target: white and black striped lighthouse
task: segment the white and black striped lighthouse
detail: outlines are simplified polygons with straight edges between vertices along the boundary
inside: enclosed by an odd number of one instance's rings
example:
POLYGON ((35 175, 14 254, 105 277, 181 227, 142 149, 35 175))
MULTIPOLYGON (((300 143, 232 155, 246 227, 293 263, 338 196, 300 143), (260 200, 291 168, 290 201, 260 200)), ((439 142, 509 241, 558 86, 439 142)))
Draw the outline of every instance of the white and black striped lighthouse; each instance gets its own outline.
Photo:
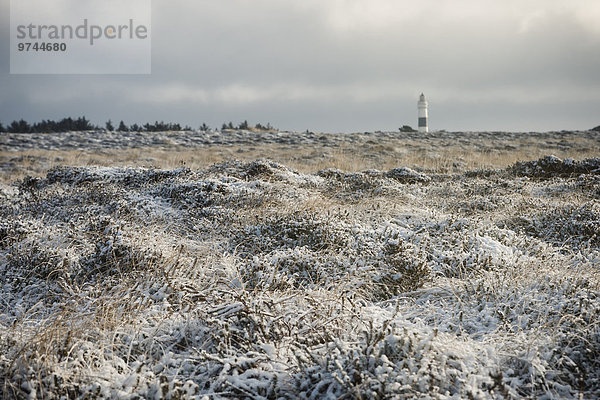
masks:
POLYGON ((428 132, 428 104, 423 93, 421 93, 418 103, 418 132, 428 132))

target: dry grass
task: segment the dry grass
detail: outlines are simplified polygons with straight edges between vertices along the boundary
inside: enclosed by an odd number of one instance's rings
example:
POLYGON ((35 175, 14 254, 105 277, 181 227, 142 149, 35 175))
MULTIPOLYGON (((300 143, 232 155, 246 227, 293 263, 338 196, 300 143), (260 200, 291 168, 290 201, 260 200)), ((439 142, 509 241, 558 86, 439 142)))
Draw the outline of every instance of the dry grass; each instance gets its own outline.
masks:
POLYGON ((235 145, 188 148, 177 146, 159 146, 147 148, 119 149, 109 149, 93 151, 69 150, 0 151, 0 165, 9 165, 12 161, 13 167, 5 167, 0 179, 6 183, 27 176, 44 176, 50 168, 61 165, 74 166, 151 167, 171 169, 184 166, 193 169, 202 169, 215 163, 234 160, 249 161, 264 158, 289 166, 305 173, 313 173, 326 168, 335 168, 347 171, 361 171, 369 169, 388 170, 402 165, 432 172, 453 172, 467 170, 504 168, 521 160, 535 160, 551 153, 561 158, 583 159, 598 156, 598 138, 586 138, 578 137, 567 143, 558 140, 540 141, 533 138, 525 137, 515 142, 505 143, 501 140, 489 140, 473 145, 448 141, 442 145, 433 145, 428 141, 407 143, 399 140, 387 140, 383 143, 368 141, 360 145, 324 146, 312 146, 281 144, 259 144, 248 146, 235 145))

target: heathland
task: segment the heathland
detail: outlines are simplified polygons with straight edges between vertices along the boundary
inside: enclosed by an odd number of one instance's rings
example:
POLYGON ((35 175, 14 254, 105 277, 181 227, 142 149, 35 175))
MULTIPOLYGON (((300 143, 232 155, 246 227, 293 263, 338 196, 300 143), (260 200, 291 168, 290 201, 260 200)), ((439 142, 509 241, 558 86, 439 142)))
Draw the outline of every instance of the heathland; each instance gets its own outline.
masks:
POLYGON ((231 131, 223 132, 71 132, 56 134, 0 134, 0 398, 207 398, 290 399, 387 398, 591 398, 600 397, 600 157, 600 135, 595 132, 510 133, 494 132, 436 132, 428 134, 385 132, 343 134, 231 131))

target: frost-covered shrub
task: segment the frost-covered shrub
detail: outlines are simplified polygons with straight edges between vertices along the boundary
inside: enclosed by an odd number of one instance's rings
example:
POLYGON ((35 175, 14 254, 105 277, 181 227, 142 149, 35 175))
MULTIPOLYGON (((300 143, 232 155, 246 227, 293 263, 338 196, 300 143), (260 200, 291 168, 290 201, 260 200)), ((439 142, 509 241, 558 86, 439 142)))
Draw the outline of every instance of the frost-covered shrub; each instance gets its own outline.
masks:
POLYGON ((25 271, 28 276, 44 280, 53 278, 55 279, 60 276, 62 271, 66 269, 67 265, 62 255, 54 249, 48 247, 35 241, 30 242, 24 242, 13 246, 7 254, 7 270, 25 271))
POLYGON ((589 203, 579 207, 567 206, 557 207, 550 213, 543 210, 539 211, 535 209, 532 214, 515 216, 504 222, 514 229, 522 231, 531 236, 545 240, 558 245, 568 243, 576 247, 587 246, 599 247, 600 243, 600 208, 597 204, 589 203))
POLYGON ((35 178, 30 176, 26 176, 19 184, 19 189, 21 192, 28 193, 35 196, 36 191, 40 189, 40 187, 42 184, 42 180, 38 178, 35 178))
POLYGON ((244 174, 247 179, 269 179, 275 174, 274 170, 278 169, 282 169, 283 166, 281 166, 278 164, 264 160, 258 160, 245 165, 244 168, 244 174))
POLYGON ((338 196, 351 194, 352 196, 357 197, 361 194, 372 192, 381 187, 384 183, 383 174, 379 171, 368 171, 352 173, 347 173, 334 169, 327 169, 317 172, 317 175, 321 177, 326 178, 330 188, 336 191, 338 196))
POLYGON ((27 235, 30 231, 25 223, 21 221, 16 221, 12 219, 0 222, 0 249, 4 249, 10 246, 23 240, 27 235))
POLYGON ((265 217, 261 222, 255 225, 247 225, 232 238, 231 248, 245 256, 249 256, 253 254, 270 252, 277 249, 284 248, 306 247, 312 250, 322 250, 327 249, 332 251, 344 248, 349 242, 349 236, 347 228, 339 221, 333 221, 311 212, 298 211, 288 215, 277 215, 265 217))
POLYGON ((430 271, 425 258, 422 254, 418 254, 414 247, 402 241, 390 241, 384 245, 381 254, 381 261, 375 265, 373 282, 375 286, 369 293, 374 299, 384 299, 421 288, 430 278, 430 271))
POLYGON ((137 249, 125 243, 118 237, 108 235, 101 240, 95 243, 95 247, 92 253, 82 256, 79 262, 81 270, 76 271, 77 278, 85 281, 95 276, 108 276, 125 274, 137 270, 151 269, 152 266, 157 265, 161 260, 161 254, 151 250, 143 250, 137 249))
POLYGON ((376 301, 389 299, 402 293, 416 290, 420 288, 431 279, 430 271, 425 255, 412 245, 397 237, 375 236, 379 240, 372 244, 372 248, 361 248, 352 268, 352 273, 348 284, 359 292, 363 297, 376 301))
POLYGON ((600 393, 600 296, 593 291, 581 289, 569 296, 561 311, 563 315, 554 331, 556 338, 556 345, 552 350, 552 356, 550 360, 551 367, 557 371, 558 378, 563 384, 568 385, 572 388, 586 388, 591 392, 600 393))
POLYGON ((335 284, 339 284, 341 277, 348 273, 344 265, 344 259, 319 251, 315 251, 303 246, 290 248, 282 248, 269 253, 255 256, 242 267, 242 278, 247 288, 257 288, 273 290, 284 290, 293 288, 330 287, 335 284))
POLYGON ((119 183, 127 187, 135 188, 143 186, 147 184, 155 184, 170 179, 187 175, 191 171, 187 169, 163 170, 153 168, 122 168, 100 167, 55 167, 49 171, 46 178, 43 182, 45 184, 56 184, 54 183, 77 185, 92 182, 119 183))
POLYGON ((317 175, 322 177, 325 178, 331 179, 342 180, 344 177, 346 173, 343 171, 339 169, 333 168, 327 168, 317 172, 317 175))
POLYGON ((337 340, 322 347, 311 350, 298 351, 296 358, 301 372, 295 375, 299 398, 310 399, 364 398, 375 399, 436 398, 470 398, 511 396, 515 392, 500 379, 495 382, 492 378, 496 366, 483 364, 466 343, 450 343, 435 330, 426 332, 411 326, 398 326, 386 321, 380 328, 370 327, 363 331, 358 341, 337 340))
POLYGON ((240 161, 231 161, 215 164, 208 168, 207 172, 212 176, 223 176, 234 177, 246 181, 284 181, 290 177, 299 175, 297 171, 272 161, 264 159, 260 159, 255 161, 244 163, 240 161))
POLYGON ((331 288, 337 286, 350 290, 357 290, 363 297, 375 300, 388 299, 401 293, 418 289, 430 278, 425 256, 412 246, 397 237, 391 238, 386 235, 373 235, 366 244, 360 242, 365 239, 338 220, 324 220, 313 215, 296 213, 290 216, 268 218, 269 223, 247 226, 240 236, 235 237, 232 246, 239 255, 248 258, 242 269, 243 280, 251 287, 270 288, 331 288))
POLYGON ((169 184, 160 186, 157 191, 153 193, 162 197, 168 199, 184 206, 193 207, 208 207, 216 203, 222 202, 222 199, 229 195, 231 191, 230 187, 226 184, 220 181, 212 179, 193 183, 169 184))
POLYGON ((402 183, 412 184, 413 183, 427 183, 431 181, 430 177, 424 174, 418 172, 406 167, 403 167, 390 170, 386 173, 386 176, 402 183))
POLYGON ((474 226, 469 219, 452 217, 433 223, 425 223, 421 228, 422 233, 415 240, 421 241, 422 251, 426 253, 427 264, 434 275, 440 275, 449 278, 455 278, 468 279, 476 277, 487 271, 500 270, 514 264, 519 254, 514 252, 510 245, 510 232, 503 231, 494 226, 474 226))
POLYGON ((562 160, 554 155, 549 155, 536 161, 518 162, 507 170, 518 176, 524 176, 544 178, 559 176, 568 176, 576 174, 600 174, 600 158, 592 158, 579 161, 568 159, 562 160))

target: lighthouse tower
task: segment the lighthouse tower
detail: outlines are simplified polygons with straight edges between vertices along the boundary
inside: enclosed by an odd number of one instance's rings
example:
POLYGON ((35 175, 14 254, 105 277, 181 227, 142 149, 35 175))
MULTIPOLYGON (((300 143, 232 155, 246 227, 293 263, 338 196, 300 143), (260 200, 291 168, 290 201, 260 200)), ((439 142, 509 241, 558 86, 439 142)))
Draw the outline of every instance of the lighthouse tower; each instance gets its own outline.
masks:
POLYGON ((423 93, 421 93, 418 103, 418 132, 428 132, 428 104, 423 93))

